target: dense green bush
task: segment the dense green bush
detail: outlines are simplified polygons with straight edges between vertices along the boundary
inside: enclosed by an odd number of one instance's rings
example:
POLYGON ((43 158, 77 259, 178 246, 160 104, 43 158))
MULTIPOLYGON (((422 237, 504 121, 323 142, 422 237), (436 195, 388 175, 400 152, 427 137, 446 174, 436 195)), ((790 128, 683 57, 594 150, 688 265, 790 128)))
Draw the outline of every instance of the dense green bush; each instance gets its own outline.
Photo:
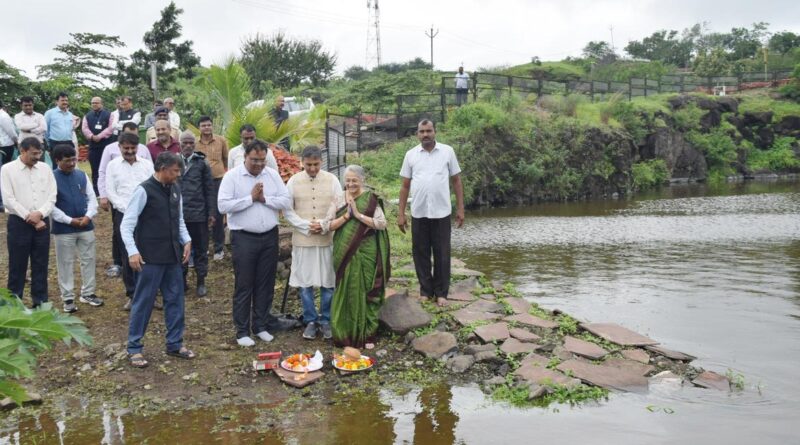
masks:
POLYGON ((781 137, 776 139, 770 150, 761 150, 753 149, 748 154, 747 164, 750 169, 756 172, 767 170, 777 172, 800 168, 800 162, 793 149, 793 144, 797 141, 793 137, 781 137))
POLYGON ((721 128, 714 128, 708 133, 704 133, 694 130, 688 132, 687 139, 693 146, 704 154, 710 171, 724 176, 732 174, 733 170, 731 164, 737 160, 737 146, 727 129, 721 128))
POLYGON ((639 190, 657 186, 666 182, 669 178, 669 171, 663 159, 653 159, 637 163, 632 165, 632 172, 634 187, 639 190))

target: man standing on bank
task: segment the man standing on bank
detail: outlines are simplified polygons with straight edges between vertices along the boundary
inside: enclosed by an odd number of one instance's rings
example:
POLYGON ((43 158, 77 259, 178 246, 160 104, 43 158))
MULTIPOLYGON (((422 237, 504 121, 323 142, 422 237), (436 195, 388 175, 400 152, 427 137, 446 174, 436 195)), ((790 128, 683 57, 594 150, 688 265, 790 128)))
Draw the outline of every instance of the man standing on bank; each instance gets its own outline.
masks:
POLYGON ((57 188, 52 169, 45 163, 39 161, 43 153, 42 143, 34 137, 29 137, 20 142, 20 154, 18 159, 2 166, 0 173, 0 187, 5 210, 9 214, 7 222, 8 274, 7 286, 11 293, 22 299, 29 260, 31 265, 31 286, 32 304, 35 308, 48 301, 47 273, 49 258, 50 234, 48 218, 54 207, 57 196, 57 188))
POLYGON ((303 309, 303 322, 307 324, 302 336, 307 339, 314 339, 320 330, 324 339, 332 338, 331 321, 331 306, 336 277, 333 265, 333 231, 323 230, 322 221, 335 217, 336 203, 343 201, 343 192, 338 177, 321 169, 321 150, 315 146, 307 146, 302 153, 302 162, 304 169, 291 177, 286 185, 293 202, 293 209, 284 211, 284 215, 294 228, 292 235, 292 265, 289 286, 299 288, 303 309), (315 308, 315 287, 320 287, 320 313, 315 308), (333 215, 328 214, 332 207, 333 215))
POLYGON ((421 295, 436 300, 437 305, 444 306, 448 295, 450 278, 451 226, 450 216, 452 209, 450 199, 449 177, 451 179, 456 198, 456 226, 462 228, 464 221, 464 209, 463 188, 460 176, 461 171, 453 147, 436 142, 434 122, 424 118, 418 125, 417 136, 420 143, 405 154, 400 174, 403 180, 400 192, 397 224, 404 234, 407 226, 406 209, 410 191, 412 198, 411 210, 412 216, 412 243, 413 257, 421 295), (431 254, 433 254, 433 273, 431 273, 431 254))
POLYGON ((98 206, 94 191, 85 173, 76 167, 77 161, 75 148, 62 144, 53 148, 53 161, 58 165, 54 173, 57 186, 57 199, 52 214, 52 232, 55 244, 58 278, 64 312, 71 313, 78 311, 74 301, 74 262, 77 254, 80 264, 81 284, 80 301, 95 307, 103 305, 103 300, 95 296, 96 284, 95 275, 96 253, 94 225, 92 220, 97 213, 98 206))
POLYGON ((235 289, 233 299, 233 316, 238 344, 247 348, 255 345, 251 332, 266 343, 274 338, 269 332, 285 331, 294 327, 295 323, 288 320, 281 320, 270 313, 273 299, 279 249, 278 234, 278 211, 291 209, 291 197, 278 172, 265 167, 269 147, 265 141, 257 139, 245 147, 245 163, 227 173, 221 183, 217 200, 220 213, 228 215, 235 280, 235 289))
POLYGON ((69 109, 69 99, 67 93, 59 92, 57 99, 57 105, 49 110, 44 114, 46 131, 45 136, 47 140, 48 149, 51 151, 55 145, 62 143, 74 146, 73 138, 75 126, 75 117, 69 109))
MULTIPOLYGON (((184 218, 187 229, 193 242, 195 272, 197 281, 196 294, 199 298, 207 295, 207 290, 205 284, 208 268, 208 229, 209 225, 213 226, 215 219, 211 210, 216 206, 213 197, 213 184, 211 170, 206 160, 206 155, 195 150, 195 135, 189 131, 185 131, 180 138, 182 159, 184 164, 180 182, 182 194, 184 218)), ((187 284, 188 265, 184 265, 183 269, 185 289, 187 284)))
POLYGON ((92 183, 95 194, 99 193, 98 189, 99 171, 100 164, 104 149, 108 145, 112 142, 113 131, 115 123, 110 112, 103 108, 103 100, 99 97, 93 97, 90 102, 91 110, 85 115, 82 125, 82 132, 89 145, 89 160, 92 173, 92 183))
POLYGON ((157 290, 163 295, 166 332, 166 354, 180 358, 193 359, 196 355, 183 345, 184 319, 184 296, 182 264, 187 264, 191 253, 191 239, 184 223, 180 188, 176 183, 181 174, 182 162, 180 156, 166 151, 156 158, 154 175, 136 187, 128 205, 121 226, 122 238, 129 256, 130 267, 137 273, 136 286, 129 321, 129 331, 127 348, 131 365, 135 367, 144 367, 149 364, 142 354, 142 341, 154 306, 157 290))
POLYGON ((215 205, 212 214, 215 218, 215 222, 212 228, 212 236, 214 247, 214 260, 222 260, 224 257, 224 245, 225 241, 224 222, 221 214, 216 209, 217 196, 222 179, 225 174, 228 161, 228 149, 227 142, 223 137, 213 134, 213 123, 211 118, 207 116, 202 116, 198 121, 198 127, 200 131, 200 138, 195 147, 196 151, 205 154, 206 160, 210 166, 214 182, 214 199, 215 205))

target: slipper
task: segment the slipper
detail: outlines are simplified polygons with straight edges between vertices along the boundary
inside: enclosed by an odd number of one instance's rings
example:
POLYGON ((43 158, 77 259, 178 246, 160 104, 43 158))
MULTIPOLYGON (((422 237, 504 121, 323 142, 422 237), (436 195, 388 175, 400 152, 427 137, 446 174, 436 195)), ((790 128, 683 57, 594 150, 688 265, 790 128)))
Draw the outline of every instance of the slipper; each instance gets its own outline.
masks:
POLYGON ((185 359, 193 359, 197 356, 192 351, 184 347, 179 350, 175 351, 166 351, 166 354, 171 356, 180 358, 185 359))
POLYGON ((147 367, 149 363, 146 360, 141 353, 137 353, 133 354, 129 354, 128 359, 131 366, 137 368, 143 368, 147 367))

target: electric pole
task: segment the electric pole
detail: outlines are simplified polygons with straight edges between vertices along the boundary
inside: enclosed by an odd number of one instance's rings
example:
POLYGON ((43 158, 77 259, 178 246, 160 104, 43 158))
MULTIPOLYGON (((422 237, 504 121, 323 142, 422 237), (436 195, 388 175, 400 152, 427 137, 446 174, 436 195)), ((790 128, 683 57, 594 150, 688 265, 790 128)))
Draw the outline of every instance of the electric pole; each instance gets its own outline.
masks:
POLYGON ((430 47, 431 45, 430 54, 430 61, 431 69, 432 71, 434 67, 433 58, 433 39, 438 35, 439 31, 438 28, 434 33, 434 29, 432 24, 431 26, 430 32, 429 34, 426 30, 425 34, 430 38, 430 47))
POLYGON ((612 53, 615 53, 615 49, 613 31, 613 25, 611 25, 609 29, 610 30, 611 38, 611 47, 612 53))

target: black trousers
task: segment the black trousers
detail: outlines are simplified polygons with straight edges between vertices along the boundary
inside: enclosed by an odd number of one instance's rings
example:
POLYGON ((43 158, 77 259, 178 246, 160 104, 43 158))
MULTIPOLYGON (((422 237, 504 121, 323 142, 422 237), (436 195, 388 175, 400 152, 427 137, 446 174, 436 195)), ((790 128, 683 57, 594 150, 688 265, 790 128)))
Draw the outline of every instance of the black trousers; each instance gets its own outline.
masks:
POLYGON ((215 218, 215 222, 212 228, 211 234, 213 239, 214 253, 223 252, 225 239, 223 215, 220 214, 218 210, 217 201, 218 194, 222 178, 213 179, 213 200, 214 206, 211 210, 212 214, 215 218))
POLYGON ((451 220, 448 216, 440 219, 418 218, 412 218, 412 244, 413 258, 417 277, 420 284, 420 294, 429 297, 447 297, 449 289, 451 265, 451 220), (433 265, 431 260, 433 256, 433 265))
POLYGON ((97 184, 99 177, 99 168, 101 160, 105 145, 100 146, 92 146, 90 147, 88 156, 92 174, 92 182, 94 191, 96 196, 100 196, 99 195, 97 184))
MULTIPOLYGON (((208 236, 209 238, 208 220, 201 222, 185 222, 187 229, 192 240, 192 247, 194 254, 194 261, 195 271, 198 282, 204 280, 208 272, 208 236)), ((184 280, 188 272, 188 264, 184 264, 183 267, 184 280)))
POLYGON ((275 280, 279 252, 278 239, 278 228, 276 227, 268 232, 257 234, 241 231, 231 231, 231 242, 232 254, 235 276, 235 290, 233 298, 233 317, 237 338, 249 336, 251 332, 256 334, 262 331, 269 330, 270 325, 274 325, 278 319, 269 312, 273 303, 275 280))
POLYGON ((49 219, 44 219, 47 227, 41 231, 36 231, 34 227, 28 224, 21 218, 15 215, 9 215, 7 222, 7 243, 9 259, 9 269, 7 286, 11 293, 22 299, 28 263, 31 263, 31 293, 33 306, 37 306, 42 303, 48 301, 48 290, 47 275, 49 259, 50 237, 49 219))
POLYGON ((113 222, 116 220, 114 216, 117 211, 112 207, 110 214, 112 221, 113 232, 112 233, 112 257, 114 265, 122 267, 123 261, 120 250, 121 238, 119 231, 119 226, 113 222))
POLYGON ((116 244, 117 254, 121 260, 122 277, 125 289, 126 296, 131 299, 135 290, 135 275, 133 270, 130 265, 127 251, 121 238, 120 225, 125 214, 115 209, 112 209, 113 225, 113 238, 116 239, 116 244))

